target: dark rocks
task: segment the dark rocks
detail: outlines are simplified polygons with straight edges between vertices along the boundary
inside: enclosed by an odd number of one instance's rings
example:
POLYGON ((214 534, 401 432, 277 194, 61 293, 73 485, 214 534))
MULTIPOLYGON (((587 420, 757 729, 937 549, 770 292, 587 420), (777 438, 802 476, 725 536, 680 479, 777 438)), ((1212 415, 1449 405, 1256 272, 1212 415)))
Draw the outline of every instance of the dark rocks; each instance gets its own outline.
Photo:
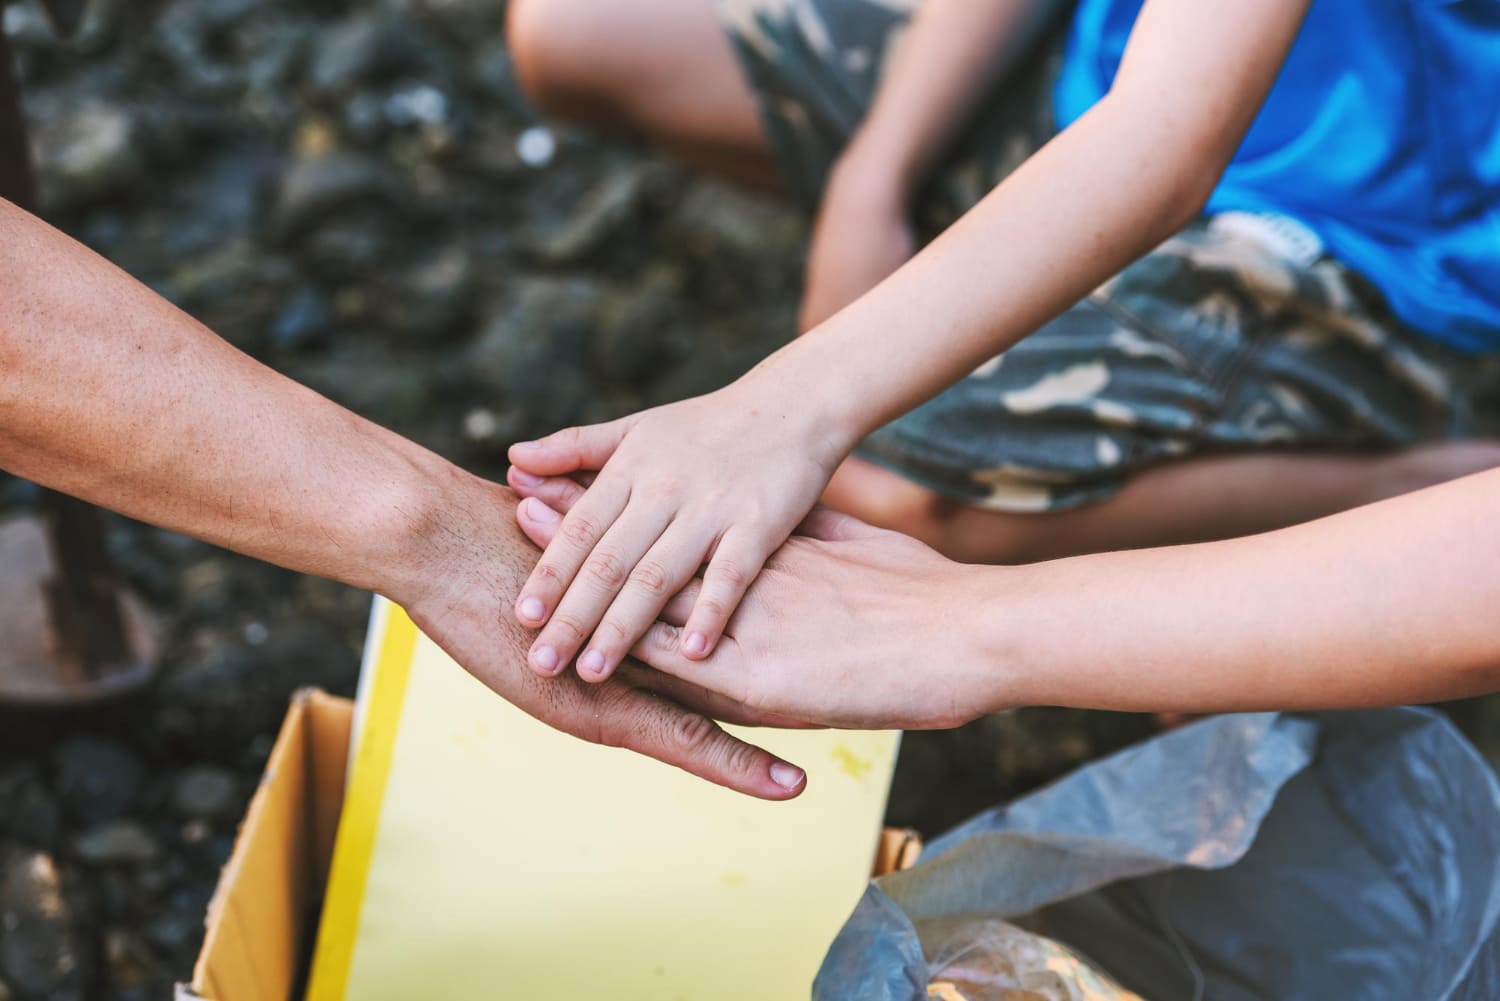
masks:
POLYGON ((53 1001, 81 1001, 86 995, 86 956, 78 939, 77 915, 52 856, 42 852, 0 851, 0 980, 22 997, 53 1001))
POLYGON ((234 775, 223 768, 209 765, 199 765, 186 770, 179 775, 172 789, 171 804, 176 813, 189 818, 224 818, 234 813, 239 805, 238 784, 234 775))
POLYGON ((425 41, 424 33, 408 19, 384 11, 356 13, 326 32, 309 64, 306 83, 315 91, 324 94, 347 93, 366 83, 407 75, 438 72, 434 50, 425 41))
POLYGON ((533 276, 516 280, 503 304, 490 318, 466 355, 466 369, 470 377, 491 388, 500 399, 533 417, 543 428, 554 429, 576 419, 582 412, 588 393, 586 365, 588 335, 596 319, 599 285, 582 278, 561 279, 533 276))
POLYGON ((323 293, 314 288, 304 287, 296 292, 285 302, 273 321, 271 332, 273 345, 278 349, 292 351, 302 350, 320 343, 331 328, 333 316, 331 303, 323 293))
POLYGON ((133 820, 117 820, 91 828, 75 838, 72 846, 75 853, 83 862, 95 866, 139 864, 151 861, 159 855, 160 847, 156 839, 140 824, 133 820))
POLYGON ((94 825, 121 817, 131 808, 140 792, 146 770, 139 757, 128 747, 112 739, 82 736, 69 739, 58 750, 56 762, 57 791, 68 817, 86 825, 94 825))
POLYGON ((538 233, 534 251, 542 262, 555 266, 576 263, 597 249, 635 217, 651 173, 649 165, 629 164, 608 173, 592 186, 570 209, 567 214, 538 233))
POLYGON ((135 122, 127 109, 101 101, 89 101, 63 109, 37 129, 34 136, 44 205, 68 207, 118 193, 134 182, 142 173, 145 163, 138 140, 135 122))
POLYGON ((389 209, 395 205, 399 187, 386 167, 378 160, 350 152, 331 152, 301 157, 292 163, 282 176, 272 211, 272 231, 279 240, 291 240, 312 230, 333 216, 389 209))
POLYGON ((48 787, 40 768, 30 764, 21 764, 0 772, 0 841, 8 839, 30 848, 50 850, 56 845, 62 830, 62 811, 57 799, 48 787))
POLYGON ((461 245, 452 245, 418 261, 401 275, 382 298, 379 318, 390 328, 429 341, 460 330, 472 313, 475 281, 475 267, 472 255, 461 245))
POLYGON ((662 361, 669 337, 682 310, 685 279, 682 269, 669 263, 649 267, 631 286, 608 294, 602 305, 600 321, 593 338, 593 356, 599 376, 613 383, 630 384, 646 379, 662 361))

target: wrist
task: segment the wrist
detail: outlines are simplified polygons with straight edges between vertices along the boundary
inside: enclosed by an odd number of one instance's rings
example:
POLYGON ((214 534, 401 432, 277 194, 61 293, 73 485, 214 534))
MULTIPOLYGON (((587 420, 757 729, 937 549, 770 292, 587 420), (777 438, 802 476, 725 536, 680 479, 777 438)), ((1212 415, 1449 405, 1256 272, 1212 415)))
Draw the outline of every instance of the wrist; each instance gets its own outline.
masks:
POLYGON ((915 164, 898 155, 885 144, 857 135, 830 167, 824 201, 832 199, 871 206, 876 211, 904 214, 915 186, 915 164))
POLYGON ((425 450, 414 449, 415 454, 403 455, 395 473, 354 517, 355 552, 359 554, 356 570, 346 578, 346 583, 378 593, 409 609, 429 604, 436 595, 466 586, 464 557, 492 534, 494 521, 512 516, 503 501, 505 489, 476 477, 425 450))
POLYGON ((1045 595, 1034 567, 959 565, 958 569, 962 578, 952 592, 959 603, 957 628, 966 645, 962 656, 966 669, 963 695, 976 716, 1028 706, 1054 704, 1039 682, 1032 640, 1043 629, 1037 624, 1046 621, 1038 599, 1045 595))
POLYGON ((845 459, 868 431, 863 425, 858 398, 839 367, 828 364, 810 337, 803 336, 779 349, 727 388, 744 397, 734 405, 792 421, 800 446, 832 475, 833 470, 845 459))

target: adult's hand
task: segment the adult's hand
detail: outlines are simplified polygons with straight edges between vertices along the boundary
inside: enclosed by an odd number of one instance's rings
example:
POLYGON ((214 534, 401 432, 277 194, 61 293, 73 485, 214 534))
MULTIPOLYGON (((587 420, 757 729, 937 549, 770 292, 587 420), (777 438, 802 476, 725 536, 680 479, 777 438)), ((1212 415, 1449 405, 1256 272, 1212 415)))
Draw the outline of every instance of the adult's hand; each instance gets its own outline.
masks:
MULTIPOLYGON (((696 582, 676 598, 632 653, 662 676, 652 679, 650 672, 622 672, 634 682, 670 692, 681 701, 695 703, 696 692, 708 692, 749 712, 837 727, 923 729, 956 726, 989 710, 1004 669, 982 654, 964 624, 981 603, 968 590, 973 575, 917 541, 820 507, 770 560, 743 600, 714 653, 706 659, 691 659, 682 652, 683 620, 695 597, 696 582)), ((542 545, 558 530, 560 514, 534 496, 517 509, 522 531, 542 545)), ((551 481, 544 492, 550 503, 566 509, 579 490, 561 479, 551 481)))
POLYGON ((806 786, 803 771, 724 731, 709 717, 749 725, 800 726, 801 722, 787 715, 755 711, 709 691, 685 684, 676 690, 697 712, 660 693, 642 688, 634 680, 640 672, 626 671, 602 684, 589 684, 571 673, 555 678, 541 678, 525 664, 530 635, 508 612, 537 555, 516 528, 515 496, 504 488, 474 480, 462 496, 455 496, 443 516, 444 524, 428 536, 433 552, 423 558, 424 573, 402 576, 422 581, 407 593, 392 594, 424 632, 493 691, 541 721, 584 740, 633 750, 686 770, 704 779, 760 798, 778 800, 793 798, 806 786))
MULTIPOLYGON (((800 771, 721 731, 711 720, 623 682, 595 687, 537 678, 524 664, 528 638, 509 610, 536 557, 514 525, 515 496, 267 369, 74 241, 0 199, 0 468, 115 510, 279 565, 379 592, 402 604, 434 639, 496 692, 543 721, 585 739, 630 748, 740 791, 768 799, 791 799, 805 783, 800 771)), ((742 711, 688 691, 707 710, 741 722, 785 722, 742 711)))

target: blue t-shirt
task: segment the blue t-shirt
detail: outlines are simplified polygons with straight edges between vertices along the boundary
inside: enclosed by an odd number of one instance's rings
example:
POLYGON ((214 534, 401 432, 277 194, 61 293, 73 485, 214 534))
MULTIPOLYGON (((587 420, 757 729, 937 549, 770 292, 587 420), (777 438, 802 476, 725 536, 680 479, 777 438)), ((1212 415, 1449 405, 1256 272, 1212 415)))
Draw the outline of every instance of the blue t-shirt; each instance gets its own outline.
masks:
MULTIPOLYGON (((1207 205, 1207 212, 1243 211, 1279 213, 1300 221, 1320 237, 1330 253, 1380 287, 1395 313, 1414 329, 1467 351, 1500 351, 1500 0, 1313 0, 1302 29, 1263 107, 1207 205)), ((1079 0, 1054 98, 1060 128, 1074 121, 1108 91, 1143 0, 1079 0)))

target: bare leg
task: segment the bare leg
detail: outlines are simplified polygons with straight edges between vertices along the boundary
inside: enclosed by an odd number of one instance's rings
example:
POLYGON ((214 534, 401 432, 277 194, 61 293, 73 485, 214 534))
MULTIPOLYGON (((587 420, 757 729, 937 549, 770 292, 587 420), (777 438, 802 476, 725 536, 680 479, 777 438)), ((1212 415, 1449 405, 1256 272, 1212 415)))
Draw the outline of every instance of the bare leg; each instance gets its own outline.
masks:
POLYGON ((1176 544, 1245 535, 1306 521, 1500 465, 1500 442, 1483 440, 1432 443, 1400 452, 1376 454, 1260 452, 1209 457, 1160 466, 1137 475, 1117 496, 1104 503, 1052 514, 1019 514, 993 511, 951 501, 892 472, 859 459, 849 459, 834 476, 823 502, 883 526, 907 532, 959 561, 979 563, 1023 563, 1099 551, 1176 544))
POLYGON ((761 128, 755 100, 709 0, 652 0, 634 3, 593 0, 510 0, 507 35, 518 78, 530 100, 549 115, 589 129, 626 133, 646 140, 693 167, 763 192, 779 191, 778 174, 761 128))

